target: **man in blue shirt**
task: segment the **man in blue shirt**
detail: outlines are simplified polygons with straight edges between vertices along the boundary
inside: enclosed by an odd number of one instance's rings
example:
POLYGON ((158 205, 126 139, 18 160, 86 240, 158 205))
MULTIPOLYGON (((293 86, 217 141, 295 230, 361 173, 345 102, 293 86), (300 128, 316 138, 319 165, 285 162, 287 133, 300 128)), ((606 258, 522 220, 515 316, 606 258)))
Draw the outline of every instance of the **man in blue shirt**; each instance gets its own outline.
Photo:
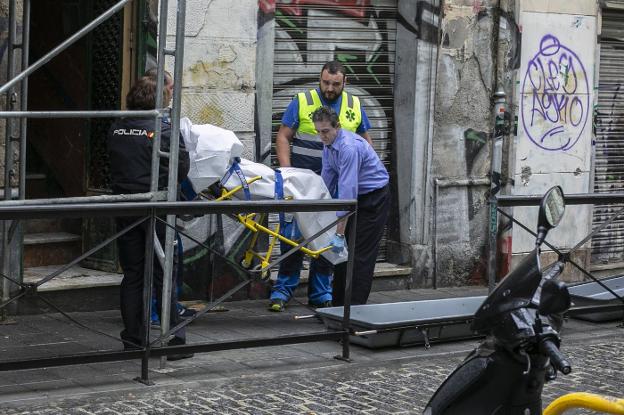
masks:
MULTIPOLYGON (((338 116, 332 108, 322 107, 313 112, 312 117, 315 127, 324 146, 322 160, 322 178, 332 194, 338 194, 341 199, 358 199, 356 233, 355 241, 346 241, 351 244, 355 244, 353 263, 352 304, 365 304, 370 293, 378 249, 388 215, 390 199, 389 194, 389 174, 373 149, 361 136, 340 128, 338 116)), ((346 262, 336 266, 334 274, 333 295, 333 306, 344 305, 344 297, 346 270, 346 262)), ((336 234, 332 243, 334 250, 339 251, 344 247, 345 233, 353 225, 346 217, 338 222, 336 234)), ((337 217, 344 217, 348 212, 337 212, 337 217)))
MULTIPOLYGON (((343 128, 356 132, 364 138, 372 147, 372 143, 367 131, 370 127, 370 123, 359 99, 345 91, 346 76, 345 67, 339 62, 333 61, 325 64, 321 70, 319 87, 296 95, 288 106, 282 118, 282 123, 276 138, 276 154, 281 167, 294 167, 312 169, 316 174, 321 174, 323 144, 318 136, 311 118, 312 112, 323 106, 331 106, 339 116, 343 128)), ((299 281, 303 258, 302 252, 295 252, 281 263, 276 282, 273 286, 270 298, 271 302, 269 307, 270 311, 283 311, 299 281)), ((332 267, 326 260, 311 260, 309 275, 308 296, 310 305, 317 307, 330 306, 332 299, 331 277, 332 267)), ((301 236, 295 221, 291 219, 282 224, 281 233, 291 239, 297 239, 301 236)), ((282 244, 282 252, 291 249, 289 245, 282 244)))

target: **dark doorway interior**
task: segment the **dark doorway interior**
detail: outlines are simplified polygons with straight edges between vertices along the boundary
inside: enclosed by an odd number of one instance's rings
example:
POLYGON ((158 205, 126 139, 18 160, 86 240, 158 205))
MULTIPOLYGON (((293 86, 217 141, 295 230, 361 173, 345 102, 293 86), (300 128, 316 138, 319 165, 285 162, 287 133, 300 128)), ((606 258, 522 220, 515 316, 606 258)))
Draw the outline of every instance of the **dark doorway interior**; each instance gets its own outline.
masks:
MULTIPOLYGON (((28 110, 115 110, 120 108, 122 65, 122 49, 124 17, 123 12, 119 12, 31 75, 29 79, 28 110)), ((106 193, 108 186, 108 164, 105 142, 110 119, 32 119, 28 121, 27 140, 27 178, 26 189, 28 198, 72 197, 106 193)), ((117 2, 110 0, 39 0, 32 3, 31 20, 30 63, 36 61, 86 25, 117 2)), ((110 226, 101 222, 103 227, 86 220, 65 221, 53 227, 46 225, 45 229, 58 233, 73 235, 73 252, 88 249, 99 236, 110 231, 110 226)), ((105 261, 109 267, 116 268, 114 246, 94 257, 95 262, 105 261)), ((44 229, 35 228, 25 232, 43 233, 44 229)), ((43 251, 52 251, 52 247, 41 247, 43 251)))
MULTIPOLYGON (((119 109, 121 86, 123 15, 121 11, 34 73, 29 79, 29 110, 105 110, 119 109)), ((89 189, 106 189, 108 184, 105 139, 110 119, 34 119, 29 121, 28 132, 29 149, 37 155, 32 158, 33 166, 27 166, 29 172, 45 172, 53 177, 63 193, 49 196, 85 196, 89 189)), ((109 0, 40 0, 32 4, 30 59, 32 63, 83 27, 90 21, 116 2, 109 0)))

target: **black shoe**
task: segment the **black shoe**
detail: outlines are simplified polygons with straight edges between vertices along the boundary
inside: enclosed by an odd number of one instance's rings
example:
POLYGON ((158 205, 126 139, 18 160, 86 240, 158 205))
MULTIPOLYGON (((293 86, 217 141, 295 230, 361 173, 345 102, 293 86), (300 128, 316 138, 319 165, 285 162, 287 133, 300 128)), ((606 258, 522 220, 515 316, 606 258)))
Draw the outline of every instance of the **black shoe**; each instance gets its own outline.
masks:
POLYGON ((124 340, 122 339, 124 349, 122 350, 127 351, 131 351, 142 350, 143 348, 140 344, 140 342, 137 342, 136 344, 129 340, 124 340))
POLYGON ((197 311, 193 309, 182 307, 178 310, 178 315, 183 319, 188 319, 196 315, 197 313, 197 311))
POLYGON ((143 350, 143 348, 138 346, 126 344, 124 344, 124 351, 134 351, 143 350))
MULTIPOLYGON (((167 360, 170 361, 175 361, 194 357, 194 353, 175 353, 177 354, 172 354, 167 356, 167 360)), ((182 339, 178 337, 174 337, 173 339, 169 341, 168 346, 173 346, 184 345, 186 344, 185 340, 182 339)))

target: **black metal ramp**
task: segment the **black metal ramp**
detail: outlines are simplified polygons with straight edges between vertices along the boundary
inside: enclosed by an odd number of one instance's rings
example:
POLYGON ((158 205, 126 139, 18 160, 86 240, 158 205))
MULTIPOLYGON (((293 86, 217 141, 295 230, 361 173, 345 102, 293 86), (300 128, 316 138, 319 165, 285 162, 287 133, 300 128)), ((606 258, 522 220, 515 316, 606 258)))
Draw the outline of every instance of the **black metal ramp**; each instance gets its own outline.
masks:
MULTIPOLYGON (((587 313, 580 310, 570 315, 574 318, 595 322, 602 322, 616 320, 624 318, 624 305, 621 300, 615 296, 605 288, 595 281, 591 281, 569 286, 569 290, 574 308, 581 309, 587 307, 587 313)), ((605 278, 600 280, 605 285, 620 297, 624 296, 624 275, 605 278)))
MULTIPOLYGON (((352 306, 350 316, 351 342, 370 348, 377 348, 393 346, 404 346, 423 345, 428 348, 431 343, 480 337, 470 329, 473 316, 487 296, 475 296, 391 303, 359 305, 352 306)), ((317 309, 317 314, 329 329, 342 329, 343 307, 317 309)))

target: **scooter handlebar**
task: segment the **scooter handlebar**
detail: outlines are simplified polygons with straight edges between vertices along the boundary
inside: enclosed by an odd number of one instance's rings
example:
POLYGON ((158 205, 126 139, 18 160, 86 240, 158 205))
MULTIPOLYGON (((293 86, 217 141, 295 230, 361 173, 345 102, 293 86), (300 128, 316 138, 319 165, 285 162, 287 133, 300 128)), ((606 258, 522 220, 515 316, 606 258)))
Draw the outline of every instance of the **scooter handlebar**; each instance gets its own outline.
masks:
POLYGON ((571 366, 566 357, 560 351, 556 344, 550 339, 547 339, 542 342, 542 346, 545 353, 549 356, 551 363, 554 367, 556 369, 565 375, 568 375, 572 370, 571 366))

